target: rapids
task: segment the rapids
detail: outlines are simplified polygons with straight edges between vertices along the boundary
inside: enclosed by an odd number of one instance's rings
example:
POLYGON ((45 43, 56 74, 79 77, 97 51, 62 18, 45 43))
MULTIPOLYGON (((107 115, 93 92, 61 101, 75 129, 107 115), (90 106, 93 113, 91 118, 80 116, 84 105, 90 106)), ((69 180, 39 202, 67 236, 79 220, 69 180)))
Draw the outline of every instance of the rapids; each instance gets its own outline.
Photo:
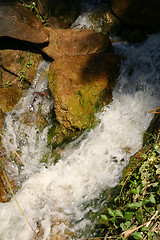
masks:
MULTIPOLYGON (((37 108, 42 100, 41 98, 33 99, 33 92, 47 89, 47 78, 42 79, 40 72, 47 63, 42 62, 39 68, 34 84, 20 101, 14 110, 6 115, 5 124, 3 133, 14 149, 22 152, 22 158, 35 173, 35 177, 30 174, 23 166, 20 170, 20 182, 22 186, 16 194, 16 198, 29 222, 37 233, 40 229, 41 235, 37 238, 42 240, 55 239, 59 236, 64 236, 60 239, 85 239, 75 235, 81 232, 83 237, 83 231, 88 227, 93 228, 94 224, 87 215, 91 212, 95 213, 102 207, 97 204, 91 204, 92 200, 100 198, 103 191, 116 186, 120 180, 124 167, 129 163, 129 157, 141 148, 142 144, 143 134, 148 127, 153 117, 148 111, 159 106, 160 94, 160 34, 149 36, 146 42, 136 45, 130 45, 123 43, 114 43, 114 48, 117 53, 123 53, 126 58, 121 64, 121 71, 113 92, 113 101, 108 105, 96 116, 98 122, 96 126, 65 147, 65 154, 55 165, 51 165, 47 167, 40 161, 42 155, 50 152, 47 142, 47 132, 50 126, 50 122, 41 133, 34 124, 27 128, 21 124, 20 117, 22 114, 30 110, 38 111, 37 108)), ((0 240, 29 240, 36 239, 32 230, 27 223, 20 211, 13 197, 9 203, 0 203, 0 240)), ((53 104, 51 100, 47 99, 42 110, 47 117, 53 104)), ((6 143, 3 142, 9 157, 10 152, 6 143)), ((14 174, 18 173, 17 169, 14 174)))

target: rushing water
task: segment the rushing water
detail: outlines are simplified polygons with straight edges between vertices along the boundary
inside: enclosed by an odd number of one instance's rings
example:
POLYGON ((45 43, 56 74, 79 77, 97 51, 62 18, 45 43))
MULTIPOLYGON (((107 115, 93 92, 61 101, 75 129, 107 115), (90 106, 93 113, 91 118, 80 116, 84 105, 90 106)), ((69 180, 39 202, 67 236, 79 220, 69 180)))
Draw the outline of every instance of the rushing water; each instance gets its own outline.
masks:
MULTIPOLYGON (((7 114, 5 121, 5 126, 3 133, 15 150, 20 150, 22 153, 22 157, 28 164, 31 169, 36 173, 36 177, 30 176, 29 172, 24 168, 20 169, 21 175, 26 176, 20 178, 22 186, 20 190, 16 193, 16 197, 25 215, 35 231, 41 230, 41 235, 37 239, 56 239, 57 236, 64 236, 59 239, 78 239, 71 233, 76 233, 84 230, 87 226, 91 226, 91 221, 85 216, 90 212, 96 212, 100 206, 89 204, 94 199, 100 198, 103 191, 109 188, 116 186, 121 176, 123 168, 128 164, 129 157, 141 148, 143 133, 148 127, 153 115, 147 112, 158 106, 160 98, 160 34, 150 36, 146 42, 138 46, 129 46, 125 44, 119 43, 114 44, 115 51, 122 53, 126 56, 126 60, 121 64, 121 72, 115 88, 113 92, 113 100, 108 106, 104 107, 103 111, 96 116, 99 122, 95 128, 91 129, 88 133, 84 133, 79 139, 67 146, 65 150, 66 154, 57 164, 46 167, 40 162, 42 154, 49 153, 50 149, 46 146, 48 126, 41 131, 34 124, 27 127, 21 123, 21 117, 25 112, 30 111, 37 113, 42 100, 44 107, 43 112, 47 117, 52 104, 50 100, 45 100, 40 98, 34 99, 32 92, 46 90, 47 79, 42 80, 40 72, 43 68, 44 61, 39 69, 37 77, 32 87, 20 101, 17 106, 12 112, 7 114)), ((0 240, 29 240, 33 239, 33 232, 22 215, 14 198, 8 203, 0 203, 0 240)), ((9 156, 8 146, 4 143, 4 145, 9 156)))

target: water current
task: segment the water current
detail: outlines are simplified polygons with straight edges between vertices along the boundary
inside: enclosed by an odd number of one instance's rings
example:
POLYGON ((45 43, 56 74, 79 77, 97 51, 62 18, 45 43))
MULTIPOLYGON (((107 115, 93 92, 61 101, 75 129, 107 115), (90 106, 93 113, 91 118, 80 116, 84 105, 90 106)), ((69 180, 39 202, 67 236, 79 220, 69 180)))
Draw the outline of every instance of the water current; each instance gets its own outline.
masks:
MULTIPOLYGON (((16 151, 21 151, 21 156, 35 174, 35 177, 31 175, 27 168, 22 166, 20 169, 14 169, 15 175, 18 175, 19 183, 21 187, 16 194, 16 198, 29 222, 36 232, 40 231, 39 239, 79 239, 86 239, 80 236, 76 237, 77 233, 81 232, 89 226, 90 228, 94 227, 94 223, 87 216, 89 212, 95 213, 102 207, 97 204, 91 204, 94 199, 100 199, 103 191, 115 187, 118 183, 121 177, 123 169, 129 163, 129 157, 141 148, 142 144, 143 134, 148 127, 153 117, 148 111, 157 107, 160 101, 160 34, 149 36, 145 43, 134 45, 130 45, 120 42, 114 43, 114 48, 117 53, 124 55, 126 59, 121 64, 121 71, 115 87, 113 91, 113 101, 108 105, 104 107, 102 111, 96 115, 98 123, 95 127, 88 132, 86 132, 72 143, 65 147, 65 155, 55 165, 51 164, 46 167, 41 161, 42 155, 50 153, 50 149, 47 145, 47 134, 48 130, 51 125, 48 115, 53 104, 52 100, 48 98, 43 98, 39 96, 35 97, 34 92, 39 91, 43 91, 47 89, 47 77, 44 77, 44 73, 49 66, 49 63, 43 61, 40 65, 33 85, 25 94, 12 112, 10 112, 6 115, 3 134, 7 140, 16 151), (34 123, 27 126, 21 120, 25 113, 31 112, 36 115, 40 107, 48 122, 47 126, 41 131, 34 123)), ((32 230, 21 213, 14 198, 13 197, 9 203, 0 203, 0 240, 29 240, 36 239, 32 230)), ((10 150, 7 144, 3 141, 4 146, 9 157, 10 150)))

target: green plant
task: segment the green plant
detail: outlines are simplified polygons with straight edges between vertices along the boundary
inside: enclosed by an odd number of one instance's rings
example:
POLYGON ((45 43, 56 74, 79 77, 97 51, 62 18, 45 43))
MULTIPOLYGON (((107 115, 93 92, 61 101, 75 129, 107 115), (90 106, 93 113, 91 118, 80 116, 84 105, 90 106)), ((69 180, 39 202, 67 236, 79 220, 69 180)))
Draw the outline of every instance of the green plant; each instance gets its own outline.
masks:
POLYGON ((120 194, 114 201, 101 216, 102 221, 103 221, 108 229, 107 233, 104 239, 155 239, 159 239, 160 235, 160 172, 160 131, 158 135, 152 137, 152 141, 148 143, 147 151, 141 154, 142 160, 136 167, 131 170, 128 174, 119 184, 121 189, 120 194))
POLYGON ((31 53, 29 51, 27 54, 27 59, 26 64, 24 58, 20 56, 20 59, 19 57, 18 61, 21 66, 21 69, 18 74, 17 80, 21 82, 21 87, 23 88, 24 83, 26 76, 26 71, 29 70, 30 70, 30 68, 32 65, 31 57, 31 53))
MULTIPOLYGON (((18 1, 22 4, 24 4, 22 5, 30 9, 40 20, 44 20, 45 16, 43 16, 43 15, 39 10, 37 6, 35 1, 20 0, 18 1)), ((41 4, 39 0, 38 1, 38 2, 41 7, 41 4)))
POLYGON ((7 81, 5 85, 6 87, 10 86, 10 81, 7 81))

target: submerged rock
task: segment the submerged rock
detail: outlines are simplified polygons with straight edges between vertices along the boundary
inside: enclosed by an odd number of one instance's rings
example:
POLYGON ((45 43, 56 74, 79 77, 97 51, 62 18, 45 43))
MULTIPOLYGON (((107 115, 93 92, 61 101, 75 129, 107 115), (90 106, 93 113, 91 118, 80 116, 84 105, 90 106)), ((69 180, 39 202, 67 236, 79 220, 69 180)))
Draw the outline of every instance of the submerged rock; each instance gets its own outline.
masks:
POLYGON ((20 4, 16 3, 14 2, 16 1, 11 1, 1 0, 0 9, 0 37, 10 37, 25 41, 36 43, 44 43, 48 41, 49 36, 47 30, 43 28, 41 23, 37 17, 27 8, 20 4))
MULTIPOLYGON (((74 129, 82 130, 93 125, 95 119, 94 114, 105 102, 106 104, 107 95, 109 101, 109 96, 114 83, 114 78, 118 71, 118 58, 114 54, 109 39, 104 35, 87 30, 70 30, 58 30, 54 32, 54 41, 52 44, 52 54, 55 55, 56 60, 51 64, 49 72, 49 87, 53 96, 56 116, 57 120, 64 126, 69 129, 76 130, 74 129)), ((47 50, 49 54, 49 49, 47 50)))
POLYGON ((140 0, 113 0, 112 3, 112 7, 113 11, 115 14, 122 22, 133 25, 138 25, 142 26, 151 27, 158 25, 160 25, 160 13, 159 15, 160 9, 160 1, 154 0, 147 0, 149 1, 144 0, 138 1, 140 0))

